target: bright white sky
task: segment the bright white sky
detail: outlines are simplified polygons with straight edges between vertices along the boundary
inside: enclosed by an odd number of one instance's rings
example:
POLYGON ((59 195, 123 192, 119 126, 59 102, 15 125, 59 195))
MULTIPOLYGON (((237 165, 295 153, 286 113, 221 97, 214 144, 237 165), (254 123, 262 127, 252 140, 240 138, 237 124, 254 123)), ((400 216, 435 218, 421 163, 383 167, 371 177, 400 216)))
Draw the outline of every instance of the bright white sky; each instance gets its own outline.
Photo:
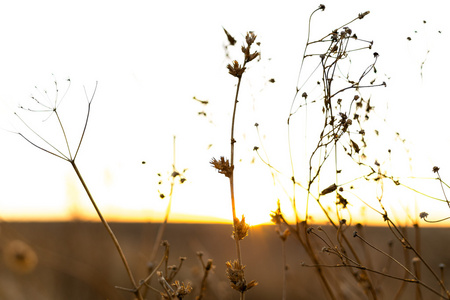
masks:
MULTIPOLYGON (((374 142, 382 148, 390 145, 397 130, 407 141, 408 153, 397 151, 391 171, 400 176, 433 177, 432 166, 439 165, 444 181, 450 178, 448 152, 449 146, 447 77, 450 24, 443 8, 445 1, 345 1, 281 1, 227 1, 226 5, 207 1, 10 1, 0 4, 0 127, 6 130, 0 131, 0 217, 6 220, 35 219, 95 218, 93 209, 69 164, 35 148, 7 130, 24 131, 12 113, 17 110, 35 128, 41 130, 42 125, 53 128, 51 120, 43 122, 48 114, 29 115, 17 109, 18 104, 29 105, 31 95, 39 96, 38 90, 54 95, 53 81, 57 79, 61 95, 66 90, 68 77, 73 82, 61 107, 72 148, 76 145, 83 123, 86 103, 83 85, 90 96, 98 80, 98 87, 92 107, 90 121, 77 163, 101 209, 111 219, 160 220, 168 199, 160 200, 158 189, 167 195, 169 191, 168 179, 172 169, 172 136, 176 135, 176 165, 179 171, 186 169, 187 183, 175 187, 173 203, 173 219, 182 218, 185 214, 230 219, 229 185, 225 177, 216 173, 208 164, 212 157, 229 156, 229 129, 236 79, 227 74, 224 46, 226 39, 222 26, 235 36, 240 48, 246 31, 253 30, 261 43, 262 61, 251 64, 243 88, 238 109, 237 159, 243 161, 236 164, 238 214, 245 213, 250 223, 268 220, 270 211, 276 209, 276 199, 284 195, 271 184, 270 172, 256 159, 252 165, 253 146, 260 145, 253 124, 258 121, 272 163, 290 177, 287 158, 286 123, 305 42, 309 14, 323 2, 327 9, 314 15, 311 38, 318 38, 364 11, 372 11, 367 17, 349 26, 361 38, 374 41, 374 49, 365 53, 372 62, 372 51, 380 53, 377 67, 380 81, 386 80, 389 87, 363 91, 376 107, 379 121, 388 120, 377 128, 387 134, 374 142), (206 107, 193 100, 193 96, 210 102, 206 107), (159 186, 157 173, 161 173, 165 185, 159 186), (421 80, 420 65, 426 59, 421 80), (207 118, 197 115, 204 109, 207 118), (268 84, 269 78, 275 78, 275 84, 268 84)), ((447 216, 446 205, 432 200, 425 200, 401 188, 385 194, 388 206, 406 209, 414 216, 421 211, 428 211, 437 218, 447 216)), ((415 180, 411 184, 438 197, 443 197, 438 183, 431 180, 415 180)), ((41 131, 54 145, 61 145, 61 137, 57 131, 41 131)), ((231 52, 232 58, 242 61, 241 53, 231 52)), ((289 210, 289 200, 282 199, 283 209, 289 210)), ((399 214, 399 221, 406 218, 399 214)), ((328 185, 324 178, 323 188, 328 185)))

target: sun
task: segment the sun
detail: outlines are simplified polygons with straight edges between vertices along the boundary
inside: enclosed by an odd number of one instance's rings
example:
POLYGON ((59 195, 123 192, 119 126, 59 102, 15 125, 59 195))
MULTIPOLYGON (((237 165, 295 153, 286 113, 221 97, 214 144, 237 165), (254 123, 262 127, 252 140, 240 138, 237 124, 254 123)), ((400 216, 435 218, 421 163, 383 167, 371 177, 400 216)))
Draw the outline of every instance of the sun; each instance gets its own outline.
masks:
POLYGON ((270 210, 263 207, 261 208, 256 209, 258 208, 253 207, 252 209, 249 209, 244 212, 240 214, 237 214, 238 218, 241 218, 243 214, 245 217, 246 223, 252 226, 271 224, 270 210))

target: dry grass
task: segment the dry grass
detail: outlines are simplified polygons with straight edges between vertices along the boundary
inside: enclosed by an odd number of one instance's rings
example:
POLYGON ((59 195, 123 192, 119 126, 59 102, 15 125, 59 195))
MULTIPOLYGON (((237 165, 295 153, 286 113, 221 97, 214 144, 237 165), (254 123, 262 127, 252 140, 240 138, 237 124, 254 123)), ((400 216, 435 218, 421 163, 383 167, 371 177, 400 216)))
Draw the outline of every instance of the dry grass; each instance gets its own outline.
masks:
MULTIPOLYGON (((176 184, 185 182, 184 172, 179 172, 175 165, 175 139, 166 218, 158 227, 145 225, 110 225, 98 207, 76 163, 87 127, 96 88, 86 99, 87 112, 76 148, 70 146, 60 108, 59 86, 55 80, 55 100, 31 98, 35 108, 23 108, 26 113, 47 113, 46 118, 54 120, 62 141, 59 148, 45 138, 21 114, 17 114, 28 133, 16 132, 33 146, 70 164, 84 188, 113 246, 100 240, 106 237, 97 231, 97 224, 61 224, 58 233, 51 227, 51 239, 38 238, 38 227, 44 233, 45 224, 33 224, 34 236, 23 233, 31 229, 18 224, 3 224, 2 249, 5 265, 11 271, 2 271, 4 283, 0 284, 0 296, 10 299, 28 298, 31 292, 23 286, 31 287, 34 298, 95 299, 224 299, 237 298, 235 290, 241 299, 305 298, 348 299, 450 299, 450 293, 445 284, 445 255, 441 256, 425 242, 432 234, 426 235, 414 216, 411 229, 400 225, 385 206, 384 183, 391 182, 397 186, 403 186, 402 180, 390 174, 391 170, 368 153, 373 141, 366 135, 375 109, 370 97, 365 95, 366 89, 385 88, 387 83, 379 78, 376 65, 380 55, 372 50, 373 42, 359 37, 351 28, 366 17, 370 12, 363 12, 319 38, 312 33, 312 17, 326 8, 321 4, 311 15, 308 24, 308 35, 301 61, 296 85, 287 119, 288 140, 284 146, 289 154, 289 174, 283 174, 270 162, 275 153, 266 152, 263 143, 253 149, 267 167, 275 185, 285 192, 274 201, 274 210, 271 216, 275 226, 250 229, 243 215, 240 219, 236 213, 235 176, 235 149, 240 146, 236 138, 238 104, 241 99, 242 80, 260 58, 260 45, 254 32, 248 32, 241 47, 242 59, 232 60, 227 66, 228 73, 237 79, 231 120, 229 159, 224 156, 210 160, 212 166, 229 180, 233 232, 223 226, 181 227, 167 223, 176 184), (365 228, 351 207, 355 201, 376 213, 385 225, 384 229, 365 228), (317 207, 329 226, 318 226, 310 210, 313 205, 317 207), (353 187, 367 183, 375 188, 370 196, 357 194, 353 187), (149 245, 138 247, 136 238, 150 239, 154 241, 149 245), (280 198, 288 199, 291 205, 287 208, 280 205, 280 198), (293 221, 284 216, 288 209, 294 215, 293 221), (122 262, 120 270, 113 260, 122 262), (235 244, 228 242, 230 233, 235 244), (136 230, 150 230, 137 234, 136 230), (65 280, 57 279, 63 273, 65 280), (368 197, 377 199, 369 203, 368 197)), ((439 199, 450 207, 445 191, 448 187, 439 176, 439 167, 432 167, 441 185, 444 199, 439 199)), ((239 44, 231 33, 224 29, 228 43, 226 50, 239 44)), ((258 135, 265 120, 255 125, 258 135)), ((419 216, 430 223, 427 212, 419 216)))

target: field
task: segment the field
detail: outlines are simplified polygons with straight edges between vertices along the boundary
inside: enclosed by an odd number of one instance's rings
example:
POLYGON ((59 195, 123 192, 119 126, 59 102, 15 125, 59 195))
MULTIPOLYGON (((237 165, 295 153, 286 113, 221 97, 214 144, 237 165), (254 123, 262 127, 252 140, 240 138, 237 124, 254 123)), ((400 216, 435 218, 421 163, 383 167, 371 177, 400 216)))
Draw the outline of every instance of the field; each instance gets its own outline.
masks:
MULTIPOLYGON (((119 257, 101 223, 70 222, 60 223, 46 223, 1 223, 1 240, 3 259, 0 265, 0 299, 68 299, 130 299, 129 293, 115 289, 114 286, 129 287, 129 282, 119 257), (7 258, 5 250, 9 242, 19 239, 30 245, 37 255, 38 261, 36 268, 29 273, 15 271, 5 265, 7 258)), ((170 244, 169 264, 178 264, 178 257, 187 257, 177 277, 180 281, 192 282, 193 292, 187 299, 194 299, 198 294, 198 290, 203 274, 197 252, 202 250, 205 259, 212 259, 215 266, 213 273, 207 279, 206 299, 232 299, 238 296, 229 286, 225 273, 225 262, 232 259, 235 253, 233 238, 229 238, 233 226, 220 224, 168 224, 164 237, 170 244)), ((246 278, 257 280, 259 284, 245 295, 247 299, 281 299, 282 267, 281 243, 274 231, 274 225, 251 227, 249 236, 243 241, 242 260, 246 266, 246 278)), ((326 299, 315 269, 301 265, 302 261, 309 263, 308 258, 303 249, 295 239, 288 239, 286 243, 288 272, 287 273, 288 299, 326 299)), ((123 244, 124 251, 138 279, 146 277, 146 265, 159 224, 129 223, 112 223, 111 227, 123 244)), ((440 263, 450 266, 450 237, 446 228, 421 228, 421 252, 430 265, 437 270, 440 263)), ((374 269, 390 274, 403 275, 402 270, 388 263, 388 259, 372 249, 355 243, 358 252, 374 269)), ((391 232, 383 227, 357 228, 368 240, 384 251, 388 252, 388 243, 391 239, 391 232)), ((342 293, 342 299, 361 299, 366 298, 361 294, 352 294, 354 281, 345 279, 349 272, 334 269, 330 276, 340 275, 332 281, 342 293)), ((393 299, 395 293, 399 288, 402 282, 374 276, 380 299, 393 299)), ((401 299, 412 299, 415 288, 415 284, 410 284, 401 299)), ((401 244, 393 242, 393 250, 396 257, 403 257, 401 244)), ((422 289, 423 299, 438 299, 422 289)), ((324 245, 313 239, 319 252, 324 245)), ((351 237, 355 228, 349 227, 347 236, 351 237)), ((148 299, 161 299, 154 292, 155 296, 148 295, 148 299)), ((323 231, 334 232, 329 227, 323 226, 323 231)), ((424 282, 431 281, 426 279, 427 273, 423 272, 424 282)), ((330 256, 326 253, 320 253, 321 257, 330 256)), ((413 230, 408 230, 409 236, 413 236, 413 230)), ((163 254, 162 247, 158 257, 163 254)), ((332 261, 331 257, 325 260, 332 261)))

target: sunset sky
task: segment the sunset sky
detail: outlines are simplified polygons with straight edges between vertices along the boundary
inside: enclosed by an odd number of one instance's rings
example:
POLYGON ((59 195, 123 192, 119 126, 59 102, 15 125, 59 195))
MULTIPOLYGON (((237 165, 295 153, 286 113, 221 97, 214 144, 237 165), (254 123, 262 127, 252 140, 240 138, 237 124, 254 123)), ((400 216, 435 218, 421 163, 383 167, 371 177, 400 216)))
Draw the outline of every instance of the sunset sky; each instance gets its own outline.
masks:
MULTIPOLYGON (((250 64, 244 77, 237 116, 236 192, 238 215, 245 214, 250 225, 268 221, 279 197, 283 208, 290 216, 290 203, 280 184, 274 187, 270 171, 252 151, 254 146, 264 147, 272 164, 284 174, 279 177, 291 193, 286 122, 294 92, 306 37, 309 14, 322 3, 326 5, 325 11, 315 13, 312 23, 311 38, 319 38, 365 11, 371 11, 368 16, 349 25, 359 38, 374 41, 373 49, 365 53, 368 63, 373 62, 373 52, 379 52, 377 82, 386 81, 387 87, 361 91, 375 107, 375 117, 371 129, 380 131, 380 137, 374 137, 373 156, 386 157, 386 149, 392 149, 392 162, 381 161, 388 170, 403 182, 435 197, 443 198, 442 191, 432 172, 432 166, 439 166, 443 181, 450 181, 448 150, 450 146, 448 115, 450 101, 447 90, 447 79, 450 24, 442 1, 307 1, 228 1, 224 4, 208 1, 46 1, 12 1, 0 4, 0 129, 0 217, 5 220, 97 220, 94 211, 70 164, 35 148, 14 132, 19 132, 37 140, 14 115, 15 111, 34 129, 56 147, 66 151, 62 135, 48 112, 30 114, 17 106, 34 106, 31 95, 45 101, 45 90, 51 100, 55 99, 55 79, 59 89, 59 101, 71 84, 59 108, 72 151, 76 149, 84 123, 87 103, 85 93, 91 98, 98 81, 87 130, 77 158, 77 164, 100 208, 110 220, 161 221, 169 198, 160 199, 160 193, 169 194, 175 136, 175 166, 179 172, 184 171, 186 182, 174 187, 171 221, 207 222, 231 219, 228 180, 209 165, 212 157, 229 156, 230 125, 236 78, 229 75, 226 66, 232 59, 242 61, 240 50, 246 31, 254 31, 260 44, 261 60, 250 64), (229 48, 230 58, 226 56, 224 28, 237 39, 237 49, 229 48), (254 123, 259 123, 261 141, 257 134, 254 123), (204 106, 194 98, 209 101, 204 106), (405 142, 396 139, 396 131, 405 142)), ((406 189, 385 185, 384 201, 400 222, 416 218, 419 212, 426 211, 435 219, 446 217, 450 211, 445 203, 423 197, 406 189)), ((374 203, 373 188, 362 185, 356 192, 374 203)), ((361 203, 353 200, 352 209, 359 212, 361 203)), ((299 179, 307 175, 306 170, 296 169, 299 179)), ((322 189, 332 183, 324 175, 322 189)), ((371 221, 370 211, 361 219, 371 221)), ((301 131, 298 145, 306 140, 301 131)), ((305 194, 298 190, 299 203, 305 194)))

